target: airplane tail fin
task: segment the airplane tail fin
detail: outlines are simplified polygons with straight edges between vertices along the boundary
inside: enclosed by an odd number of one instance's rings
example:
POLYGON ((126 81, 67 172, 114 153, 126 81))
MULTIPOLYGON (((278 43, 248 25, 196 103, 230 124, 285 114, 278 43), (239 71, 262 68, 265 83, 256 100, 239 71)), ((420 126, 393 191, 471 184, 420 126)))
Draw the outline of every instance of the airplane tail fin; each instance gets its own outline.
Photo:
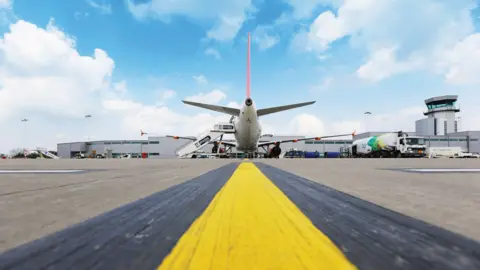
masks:
POLYGON ((250 31, 248 34, 247 52, 247 64, 246 77, 247 75, 246 82, 246 98, 251 98, 250 87, 250 31))
POLYGON ((257 115, 260 116, 261 116, 278 112, 292 109, 305 106, 310 105, 315 103, 315 101, 309 101, 311 102, 307 102, 292 104, 281 106, 266 108, 257 110, 257 115))

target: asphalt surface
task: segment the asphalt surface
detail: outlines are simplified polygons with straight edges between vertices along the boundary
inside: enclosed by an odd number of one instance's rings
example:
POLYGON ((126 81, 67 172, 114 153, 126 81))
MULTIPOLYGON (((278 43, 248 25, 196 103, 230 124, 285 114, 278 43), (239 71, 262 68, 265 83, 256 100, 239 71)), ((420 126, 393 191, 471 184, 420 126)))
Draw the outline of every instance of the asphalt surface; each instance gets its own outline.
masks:
MULTIPOLYGON (((42 161, 1 161, 0 169, 84 169, 88 171, 75 174, 19 174, 0 175, 0 241, 4 253, 0 255, 0 269, 154 269, 159 266, 181 236, 201 214, 237 168, 233 160, 88 160, 42 161)), ((331 239, 352 263, 360 269, 480 269, 480 251, 478 223, 480 173, 443 174, 412 173, 389 169, 414 168, 479 168, 480 160, 416 160, 406 159, 352 160, 336 159, 332 160, 258 160, 257 166, 268 179, 286 195, 317 228, 331 239)), ((259 230, 254 226, 247 226, 244 230, 259 230)))
POLYGON ((65 228, 113 209, 186 181, 231 162, 230 160, 134 160, 119 159, 115 160, 0 160, 0 170, 13 169, 82 169, 88 171, 80 173, 50 174, 0 174, 0 252, 65 228))
POLYGON ((331 239, 359 269, 457 269, 468 270, 480 269, 480 243, 430 224, 417 220, 343 193, 290 173, 265 164, 259 164, 258 166, 268 178, 284 192, 310 219, 317 227, 331 239))
POLYGON ((186 182, 121 207, 46 237, 19 247, 0 256, 1 269, 128 269, 155 269, 167 255, 181 236, 208 205, 212 198, 225 183, 236 168, 236 164, 230 164, 186 182))
POLYGON ((412 168, 480 168, 480 159, 330 159, 320 160, 306 159, 300 160, 278 159, 276 160, 262 160, 262 162, 306 178, 343 192, 381 206, 467 236, 480 241, 480 173, 422 173, 404 172, 399 169, 412 168))

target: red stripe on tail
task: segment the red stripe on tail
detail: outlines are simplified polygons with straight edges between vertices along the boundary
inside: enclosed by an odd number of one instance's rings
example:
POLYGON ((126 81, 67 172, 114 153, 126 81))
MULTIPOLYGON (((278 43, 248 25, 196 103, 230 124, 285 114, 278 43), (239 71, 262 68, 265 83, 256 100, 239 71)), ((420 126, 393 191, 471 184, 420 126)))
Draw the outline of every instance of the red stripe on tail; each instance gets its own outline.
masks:
POLYGON ((247 98, 250 98, 250 33, 248 33, 248 37, 247 52, 247 77, 246 94, 247 98))

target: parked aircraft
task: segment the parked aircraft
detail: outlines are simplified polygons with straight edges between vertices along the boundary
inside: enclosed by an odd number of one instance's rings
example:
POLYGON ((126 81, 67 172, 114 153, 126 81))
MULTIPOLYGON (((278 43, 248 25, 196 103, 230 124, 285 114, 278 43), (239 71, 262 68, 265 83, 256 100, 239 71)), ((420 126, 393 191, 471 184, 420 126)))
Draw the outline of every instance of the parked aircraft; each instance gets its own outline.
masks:
MULTIPOLYGON (((189 105, 227 114, 232 116, 231 123, 233 123, 235 131, 234 136, 237 143, 226 142, 222 141, 221 144, 232 147, 235 147, 239 152, 250 153, 258 152, 258 148, 262 148, 266 151, 265 147, 274 146, 268 152, 267 157, 278 157, 281 153, 280 143, 284 143, 311 140, 318 140, 326 138, 349 136, 354 134, 343 134, 318 137, 312 137, 275 141, 259 142, 262 132, 262 128, 259 121, 259 117, 279 112, 314 104, 315 101, 306 102, 286 105, 261 109, 257 109, 256 105, 251 96, 250 85, 250 33, 248 34, 247 55, 247 67, 246 90, 246 96, 240 109, 236 108, 208 104, 183 100, 182 102, 189 105)), ((183 138, 195 141, 197 139, 189 137, 171 136, 175 139, 183 138)), ((216 143, 214 147, 218 145, 216 143)))

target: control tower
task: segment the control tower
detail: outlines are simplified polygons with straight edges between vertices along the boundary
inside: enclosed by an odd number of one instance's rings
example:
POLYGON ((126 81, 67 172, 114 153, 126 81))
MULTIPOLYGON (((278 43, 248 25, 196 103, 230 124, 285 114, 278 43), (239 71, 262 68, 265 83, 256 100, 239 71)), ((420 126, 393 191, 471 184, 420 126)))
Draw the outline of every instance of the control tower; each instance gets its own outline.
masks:
POLYGON ((450 133, 458 132, 459 121, 454 114, 461 111, 456 105, 458 95, 446 95, 444 96, 438 96, 424 100, 428 110, 424 114, 427 118, 416 121, 416 134, 423 136, 446 135, 450 133))

